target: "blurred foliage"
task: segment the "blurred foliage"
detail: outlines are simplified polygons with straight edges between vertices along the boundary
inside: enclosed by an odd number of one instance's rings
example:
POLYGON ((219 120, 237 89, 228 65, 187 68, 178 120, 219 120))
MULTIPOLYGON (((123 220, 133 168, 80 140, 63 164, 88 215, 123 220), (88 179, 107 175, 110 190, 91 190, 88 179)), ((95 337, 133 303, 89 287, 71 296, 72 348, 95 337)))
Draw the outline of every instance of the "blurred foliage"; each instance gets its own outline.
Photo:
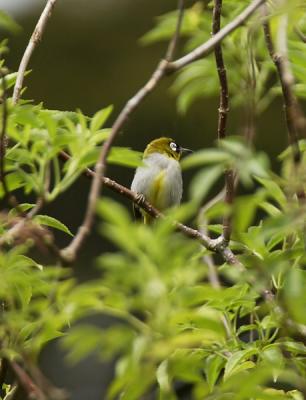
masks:
MULTIPOLYGON (((258 13, 252 19, 223 40, 222 45, 225 66, 227 70, 231 108, 252 108, 255 114, 260 114, 267 108, 276 95, 281 93, 275 74, 273 64, 268 54, 265 43, 260 15, 258 13)), ((218 96, 220 87, 215 63, 214 54, 189 65, 178 73, 171 90, 177 97, 177 107, 179 112, 185 113, 197 99, 218 96)), ((301 0, 293 0, 285 10, 289 12, 289 50, 296 80, 296 94, 303 99, 306 95, 305 45, 300 39, 295 30, 296 26, 304 33, 306 27, 305 8, 305 3, 301 0)), ((205 42, 211 36, 213 1, 207 2, 198 1, 185 11, 185 16, 182 28, 182 34, 185 38, 184 50, 188 52, 205 42)), ((177 12, 171 12, 157 18, 156 26, 141 39, 141 43, 147 45, 162 40, 169 40, 175 29, 177 12)), ((234 1, 223 1, 222 27, 231 21, 245 8, 248 2, 243 0, 234 1)), ((275 0, 269 1, 270 11, 274 16, 271 20, 273 40, 275 40, 279 19, 280 9, 275 0)))
MULTIPOLYGON (((81 284, 77 283, 70 269, 62 267, 54 254, 55 242, 52 232, 56 228, 71 237, 71 229, 50 215, 40 214, 31 219, 30 214, 41 201, 49 205, 70 188, 87 168, 95 165, 101 147, 111 132, 105 126, 113 107, 104 108, 88 118, 81 111, 71 112, 45 109, 43 105, 23 100, 16 106, 9 97, 1 106, 1 136, 7 143, 1 174, 0 196, 3 201, 11 200, 8 192, 18 198, 21 193, 27 201, 17 206, 11 201, 0 215, 0 296, 1 300, 0 323, 1 358, 19 362, 26 368, 29 359, 35 363, 47 342, 58 338, 67 352, 67 361, 74 363, 93 353, 104 359, 116 360, 115 376, 108 389, 108 399, 137 400, 149 393, 162 400, 178 400, 180 388, 189 387, 191 399, 234 400, 304 399, 306 392, 306 320, 305 229, 306 207, 297 200, 296 192, 306 189, 306 141, 300 141, 302 162, 294 166, 290 147, 279 156, 281 172, 277 174, 271 169, 271 163, 265 152, 258 152, 242 139, 234 137, 219 142, 215 147, 196 152, 182 161, 183 170, 197 168, 189 189, 189 199, 179 209, 169 210, 164 218, 149 226, 134 223, 128 211, 119 202, 102 197, 97 208, 101 236, 112 243, 115 250, 97 258, 98 278, 81 284), (213 235, 221 233, 223 215, 232 215, 233 235, 229 245, 244 266, 244 270, 225 264, 220 255, 211 253, 197 242, 175 231, 173 220, 187 220, 213 235), (229 167, 237 172, 242 190, 230 208, 221 201, 211 201, 215 184, 229 167), (113 316, 117 322, 104 330, 81 322, 82 318, 97 314, 113 316), (58 159, 63 150, 72 156, 65 164, 58 159), (220 278, 220 288, 212 284, 212 269, 220 278), (19 234, 17 238, 11 234, 19 225, 19 234)), ((244 102, 250 82, 256 82, 253 92, 257 113, 264 109, 278 89, 272 77, 272 65, 264 51, 262 35, 259 31, 260 20, 255 18, 225 40, 224 47, 230 85, 232 104, 240 107, 244 102)), ((187 67, 179 73, 173 89, 179 94, 179 107, 183 112, 197 97, 215 95, 219 88, 212 56, 187 67)), ((183 30, 187 38, 186 49, 193 48, 209 36, 212 2, 196 3, 186 13, 183 30)), ((298 83, 297 94, 303 95, 303 50, 289 27, 291 58, 298 83)), ((141 153, 125 148, 113 148, 107 161, 133 168, 141 163, 141 153)), ((176 13, 170 13, 158 20, 158 27, 142 38, 146 43, 168 37, 174 26, 176 13)), ((248 2, 240 0, 235 2, 224 1, 224 20, 231 21, 248 2)), ((300 2, 295 1, 290 12, 291 24, 304 28, 304 20, 300 16, 300 2)), ((14 73, 1 78, 2 101, 5 90, 13 87, 16 77, 14 73)), ((2 399, 9 398, 13 389, 8 382, 2 382, 2 399)), ((3 41, 0 47, 1 55, 7 48, 3 41)), ((277 24, 277 9, 272 23, 277 24)))

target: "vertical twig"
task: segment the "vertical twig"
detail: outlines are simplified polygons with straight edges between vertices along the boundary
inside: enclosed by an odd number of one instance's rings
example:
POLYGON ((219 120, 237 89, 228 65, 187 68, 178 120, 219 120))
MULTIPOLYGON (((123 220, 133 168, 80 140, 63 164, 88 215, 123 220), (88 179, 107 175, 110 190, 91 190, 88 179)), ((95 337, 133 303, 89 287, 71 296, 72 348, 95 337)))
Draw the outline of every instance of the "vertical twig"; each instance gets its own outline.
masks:
MULTIPOLYGON (((229 96, 227 76, 226 70, 223 58, 221 43, 218 43, 214 49, 215 58, 220 85, 220 100, 219 105, 218 128, 218 140, 226 138, 226 126, 229 109, 229 96)), ((234 174, 232 169, 227 169, 225 172, 225 201, 230 207, 233 202, 235 189, 234 180, 234 174)), ((222 0, 214 0, 213 18, 212 29, 212 34, 215 35, 220 31, 221 22, 222 0)), ((223 235, 226 242, 229 242, 232 228, 231 225, 231 215, 225 215, 223 219, 223 235)))
MULTIPOLYGON (((226 127, 227 117, 229 110, 229 98, 228 85, 227 74, 223 58, 221 43, 218 43, 215 47, 214 51, 216 64, 219 78, 220 86, 220 100, 219 107, 218 130, 218 139, 222 139, 226 137, 226 127)), ((221 19, 222 4, 222 0, 214 0, 212 32, 213 35, 220 31, 221 19)))
POLYGON ((6 141, 6 130, 8 114, 7 105, 7 93, 5 76, 1 71, 2 85, 2 92, 3 90, 2 99, 2 123, 0 137, 0 180, 2 184, 5 198, 9 197, 9 192, 6 180, 5 171, 5 163, 6 141))
MULTIPOLYGON (((269 54, 275 65, 281 85, 283 98, 286 121, 288 133, 289 142, 291 146, 293 155, 293 160, 296 167, 298 169, 301 159, 301 154, 298 141, 299 135, 304 129, 305 125, 305 119, 293 90, 294 82, 294 78, 288 57, 287 38, 287 33, 288 17, 285 13, 281 18, 278 31, 277 39, 277 52, 276 50, 271 35, 270 25, 268 19, 268 11, 266 5, 263 10, 264 16, 263 26, 266 44, 269 54)), ((296 191, 299 201, 305 201, 305 193, 302 187, 296 191)))
POLYGON ((24 75, 31 57, 34 51, 41 39, 45 29, 47 23, 51 15, 54 6, 57 0, 48 0, 48 1, 44 9, 34 30, 26 49, 24 53, 18 70, 16 82, 14 87, 13 98, 13 103, 15 104, 19 101, 21 90, 23 85, 24 75))
POLYGON ((245 110, 246 108, 246 124, 244 134, 246 141, 249 146, 253 143, 256 131, 255 126, 256 104, 255 96, 256 86, 256 75, 255 58, 253 53, 253 49, 251 41, 252 30, 248 34, 247 47, 248 59, 249 66, 248 70, 247 83, 247 96, 245 110))
POLYGON ((167 68, 172 60, 178 40, 183 17, 184 7, 184 0, 178 0, 178 15, 176 29, 167 49, 165 59, 161 60, 151 77, 148 81, 126 104, 114 123, 112 127, 111 133, 108 139, 104 144, 95 167, 95 171, 88 199, 87 207, 82 225, 80 226, 76 235, 68 247, 62 250, 62 256, 70 261, 74 260, 80 248, 89 234, 93 224, 96 206, 99 194, 102 188, 106 169, 106 160, 113 143, 124 124, 131 114, 157 85, 167 72, 167 68))

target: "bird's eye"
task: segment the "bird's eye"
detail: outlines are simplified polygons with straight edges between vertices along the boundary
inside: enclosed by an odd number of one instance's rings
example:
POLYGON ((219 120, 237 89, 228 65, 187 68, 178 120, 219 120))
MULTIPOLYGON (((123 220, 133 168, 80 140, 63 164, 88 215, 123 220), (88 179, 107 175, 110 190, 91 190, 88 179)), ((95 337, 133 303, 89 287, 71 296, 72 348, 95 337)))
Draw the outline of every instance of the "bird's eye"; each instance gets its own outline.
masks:
POLYGON ((176 151, 178 151, 178 147, 176 143, 172 142, 171 142, 169 146, 170 146, 171 150, 176 151))

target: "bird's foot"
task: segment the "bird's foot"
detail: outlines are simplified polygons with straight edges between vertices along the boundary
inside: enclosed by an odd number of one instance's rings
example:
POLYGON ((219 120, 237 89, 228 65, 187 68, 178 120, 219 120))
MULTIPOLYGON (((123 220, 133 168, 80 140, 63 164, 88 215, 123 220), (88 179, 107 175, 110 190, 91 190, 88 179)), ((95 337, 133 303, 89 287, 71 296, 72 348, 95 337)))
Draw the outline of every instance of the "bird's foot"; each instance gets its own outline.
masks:
POLYGON ((141 193, 137 193, 136 198, 136 204, 140 206, 144 203, 146 199, 145 200, 145 196, 141 193))

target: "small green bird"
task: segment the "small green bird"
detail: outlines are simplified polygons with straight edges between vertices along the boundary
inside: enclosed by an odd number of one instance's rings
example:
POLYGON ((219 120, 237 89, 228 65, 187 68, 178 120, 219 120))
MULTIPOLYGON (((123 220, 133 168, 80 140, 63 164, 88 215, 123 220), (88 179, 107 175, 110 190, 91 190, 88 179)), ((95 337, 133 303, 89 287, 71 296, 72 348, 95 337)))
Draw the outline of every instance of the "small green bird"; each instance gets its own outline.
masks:
MULTIPOLYGON (((191 150, 183 148, 176 143, 173 139, 165 137, 161 137, 150 142, 145 149, 143 156, 143 164, 137 168, 131 185, 131 189, 140 195, 140 201, 143 197, 161 212, 172 206, 180 204, 182 196, 183 188, 181 169, 179 161, 183 152, 192 152, 191 150)), ((141 210, 134 203, 134 208, 135 216, 139 216, 143 215, 144 223, 149 224, 152 219, 148 214, 141 210)))

